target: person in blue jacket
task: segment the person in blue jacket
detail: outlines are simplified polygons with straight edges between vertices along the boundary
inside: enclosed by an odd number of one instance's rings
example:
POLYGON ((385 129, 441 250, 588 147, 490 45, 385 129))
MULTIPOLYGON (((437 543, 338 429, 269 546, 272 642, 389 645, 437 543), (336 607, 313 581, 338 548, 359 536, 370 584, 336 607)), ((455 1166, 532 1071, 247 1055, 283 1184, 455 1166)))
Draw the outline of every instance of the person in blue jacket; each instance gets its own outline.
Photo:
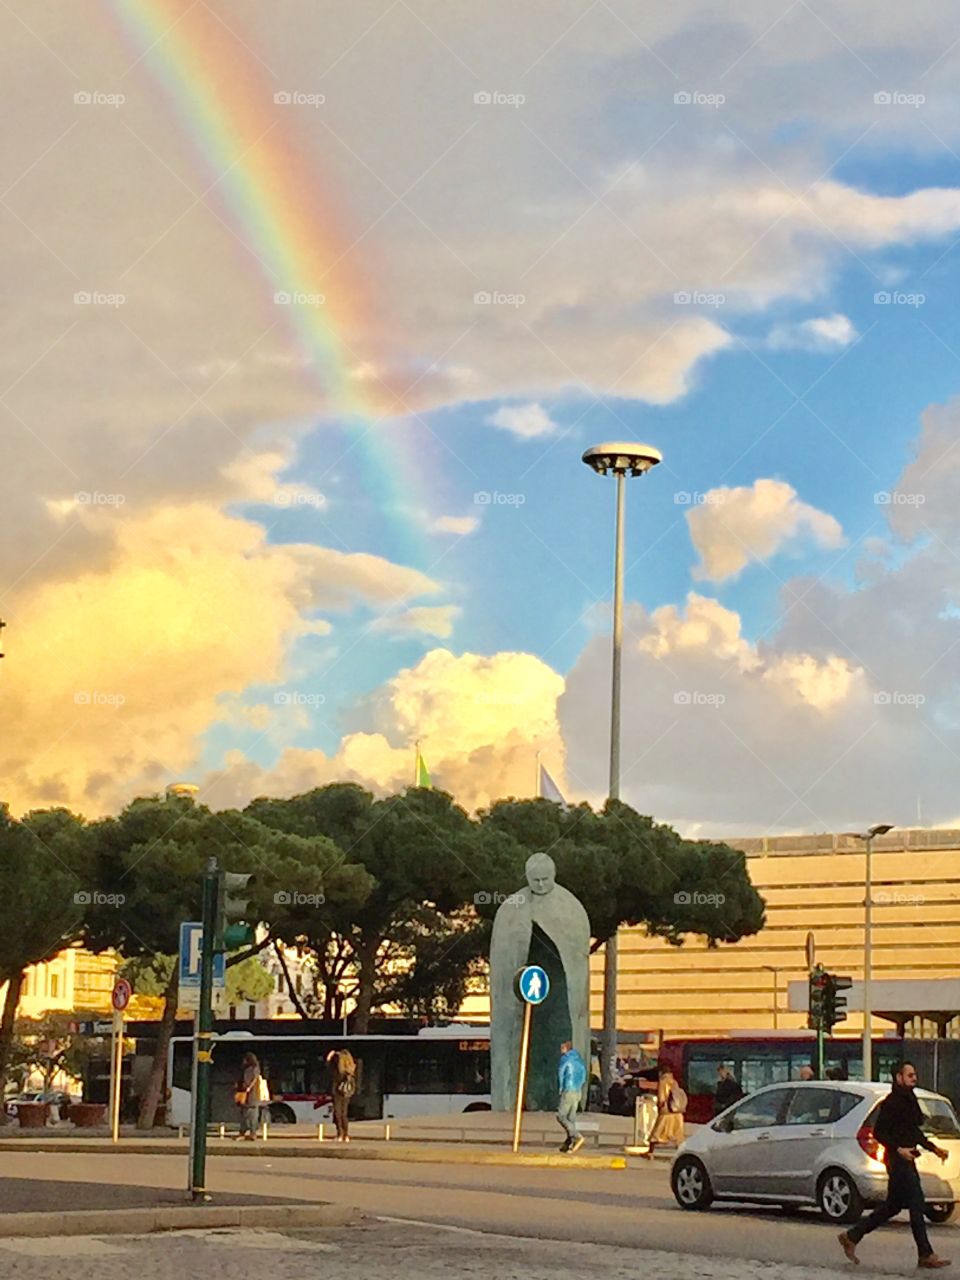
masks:
POLYGON ((565 1153, 574 1153, 583 1145, 584 1139, 577 1129, 576 1118, 586 1077, 586 1068, 583 1058, 569 1040, 562 1043, 558 1072, 559 1090, 559 1103, 557 1118, 567 1136, 559 1151, 565 1153))

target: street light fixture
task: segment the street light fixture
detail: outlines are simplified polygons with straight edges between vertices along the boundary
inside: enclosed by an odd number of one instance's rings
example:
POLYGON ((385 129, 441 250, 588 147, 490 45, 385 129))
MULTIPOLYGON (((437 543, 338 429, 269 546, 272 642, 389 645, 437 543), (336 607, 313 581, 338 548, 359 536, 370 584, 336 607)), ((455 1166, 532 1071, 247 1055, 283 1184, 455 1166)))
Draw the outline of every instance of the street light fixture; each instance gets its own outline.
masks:
POLYGON ((872 1060, 872 1017, 871 994, 872 948, 872 848, 874 838, 885 834, 894 828, 891 824, 879 823, 871 826, 862 832, 843 832, 845 836, 863 841, 865 849, 865 907, 864 930, 863 995, 863 1030, 862 1051, 864 1080, 870 1081, 873 1075, 872 1060))
MULTIPOLYGON (((612 472, 616 479, 616 519, 611 714, 609 793, 610 799, 620 799, 620 744, 624 526, 624 483, 626 476, 641 476, 663 461, 661 452, 653 446, 638 443, 606 442, 586 449, 581 460, 602 477, 612 472)), ((616 1057, 617 1033, 617 935, 615 931, 606 941, 604 949, 604 981, 601 1079, 605 1095, 612 1081, 616 1057)))

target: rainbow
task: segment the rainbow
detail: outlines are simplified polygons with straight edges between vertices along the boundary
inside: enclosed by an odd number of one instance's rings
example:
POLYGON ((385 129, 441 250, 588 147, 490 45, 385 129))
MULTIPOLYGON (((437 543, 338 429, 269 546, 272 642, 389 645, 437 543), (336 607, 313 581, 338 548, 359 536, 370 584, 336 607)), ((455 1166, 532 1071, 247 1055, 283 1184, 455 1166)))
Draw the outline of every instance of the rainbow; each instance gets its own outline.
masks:
POLYGON ((354 239, 323 186, 312 158, 294 144, 292 126, 299 112, 274 101, 277 90, 232 15, 228 29, 205 4, 182 0, 113 0, 115 11, 139 61, 144 61, 164 88, 219 197, 224 201, 228 220, 263 272, 272 319, 280 313, 323 390, 326 411, 347 429, 346 466, 358 455, 367 492, 389 523, 394 553, 423 565, 426 555, 421 512, 431 510, 436 499, 436 472, 429 459, 414 455, 412 425, 385 420, 391 397, 371 381, 350 374, 364 363, 348 342, 371 307, 365 280, 354 266, 358 254, 348 252, 354 239), (323 305, 275 305, 278 294, 297 299, 323 296, 323 305), (379 390, 383 403, 372 401, 379 390))

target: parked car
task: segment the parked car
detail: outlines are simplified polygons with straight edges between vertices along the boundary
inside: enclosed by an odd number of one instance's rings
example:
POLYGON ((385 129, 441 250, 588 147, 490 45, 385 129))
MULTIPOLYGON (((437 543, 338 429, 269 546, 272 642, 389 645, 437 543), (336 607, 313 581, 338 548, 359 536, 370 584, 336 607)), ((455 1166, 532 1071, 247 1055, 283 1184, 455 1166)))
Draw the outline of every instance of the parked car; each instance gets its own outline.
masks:
MULTIPOLYGON (((704 1125, 681 1145, 671 1166, 671 1185, 678 1204, 688 1210, 706 1209, 715 1200, 780 1204, 785 1209, 814 1204, 831 1223, 855 1222, 867 1207, 886 1199, 887 1176, 873 1128, 880 1103, 890 1090, 887 1084, 853 1081, 813 1081, 769 1085, 730 1106, 711 1123, 704 1125)), ((918 1087, 915 1094, 924 1115, 923 1130, 950 1154, 943 1164, 930 1152, 922 1151, 917 1163, 926 1201, 926 1216, 933 1222, 946 1222, 953 1216, 960 1193, 960 1124, 948 1098, 918 1087)))

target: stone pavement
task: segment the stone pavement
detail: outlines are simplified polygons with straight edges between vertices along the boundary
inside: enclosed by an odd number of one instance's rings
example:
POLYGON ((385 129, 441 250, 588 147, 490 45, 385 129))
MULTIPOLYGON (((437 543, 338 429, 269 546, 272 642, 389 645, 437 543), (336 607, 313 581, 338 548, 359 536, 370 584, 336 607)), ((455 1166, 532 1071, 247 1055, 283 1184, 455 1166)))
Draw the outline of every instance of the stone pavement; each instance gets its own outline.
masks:
POLYGON ((225 1274, 234 1280, 358 1280, 484 1280, 492 1276, 500 1280, 604 1280, 790 1280, 849 1280, 850 1270, 698 1256, 683 1253, 520 1238, 446 1228, 414 1226, 381 1220, 367 1220, 355 1226, 318 1231, 237 1230, 171 1233, 159 1236, 0 1241, 0 1271, 7 1280, 112 1280, 195 1280, 213 1274, 225 1274))

